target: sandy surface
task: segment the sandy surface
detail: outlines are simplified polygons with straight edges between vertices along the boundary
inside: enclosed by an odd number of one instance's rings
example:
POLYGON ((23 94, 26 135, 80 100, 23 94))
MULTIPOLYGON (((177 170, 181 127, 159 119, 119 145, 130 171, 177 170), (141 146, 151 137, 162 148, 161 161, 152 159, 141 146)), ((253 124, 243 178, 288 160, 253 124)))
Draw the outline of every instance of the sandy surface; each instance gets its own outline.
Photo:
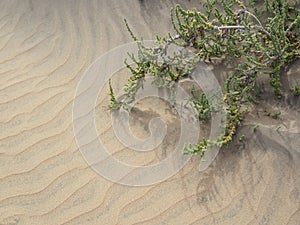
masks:
MULTIPOLYGON (((0 4, 0 181, 0 224, 52 225, 57 224, 195 224, 248 224, 293 225, 300 224, 300 151, 299 98, 288 96, 278 104, 268 93, 262 97, 263 104, 247 115, 246 126, 239 131, 239 135, 246 134, 247 141, 243 144, 237 141, 227 149, 223 149, 210 167, 203 172, 198 172, 199 160, 195 157, 177 174, 161 183, 145 187, 131 187, 114 183, 100 176, 86 163, 75 142, 72 123, 72 104, 77 84, 88 66, 102 54, 114 47, 131 41, 123 22, 123 18, 127 18, 129 24, 134 24, 133 30, 140 36, 150 39, 157 33, 166 34, 170 27, 168 12, 174 1, 142 1, 132 0, 92 1, 2 0, 0 4), (266 116, 264 111, 281 111, 280 120, 275 120, 266 116), (261 124, 255 133, 252 127, 256 124, 261 124)), ((169 114, 171 130, 167 143, 156 151, 145 154, 135 154, 115 141, 109 120, 109 113, 102 108, 108 103, 108 97, 98 98, 96 112, 96 121, 100 136, 111 146, 115 157, 135 165, 145 165, 166 157, 172 149, 172 144, 176 142, 176 115, 169 114)), ((286 88, 296 82, 300 85, 299 63, 291 67, 284 82, 286 88)), ((146 121, 132 120, 133 130, 140 137, 147 137, 146 121)), ((182 1, 186 6, 199 5, 191 2, 182 1)), ((145 110, 145 115, 153 116, 153 111, 145 110)), ((156 110, 156 115, 161 113, 156 110)))

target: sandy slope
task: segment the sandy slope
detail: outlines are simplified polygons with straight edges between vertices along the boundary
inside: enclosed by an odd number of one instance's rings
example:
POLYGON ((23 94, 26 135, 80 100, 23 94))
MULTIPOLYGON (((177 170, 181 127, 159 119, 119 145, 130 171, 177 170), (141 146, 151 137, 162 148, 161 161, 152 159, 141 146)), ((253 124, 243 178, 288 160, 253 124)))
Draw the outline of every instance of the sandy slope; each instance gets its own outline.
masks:
MULTIPOLYGON (((300 184, 299 99, 290 96, 280 104, 271 101, 263 106, 271 110, 282 110, 281 120, 273 120, 263 115, 264 108, 258 108, 248 116, 247 124, 238 134, 246 134, 248 140, 245 144, 236 142, 228 149, 223 149, 213 164, 204 172, 198 172, 198 158, 193 158, 179 173, 162 183, 145 187, 128 187, 111 182, 96 174, 85 162, 75 142, 72 125, 72 104, 76 86, 87 67, 99 56, 112 48, 131 40, 123 24, 124 17, 134 26, 133 30, 147 39, 153 38, 155 33, 165 34, 170 27, 168 16, 169 7, 175 3, 170 1, 104 0, 60 1, 2 0, 0 4, 0 180, 0 224, 44 224, 216 224, 268 224, 273 225, 292 224, 300 224, 300 184), (257 123, 261 124, 258 130, 254 133, 252 127, 257 123)), ((142 165, 148 164, 166 156, 172 148, 172 134, 176 139, 176 132, 172 133, 167 147, 146 155, 136 155, 116 142, 111 142, 113 134, 109 123, 102 119, 109 116, 102 106, 107 105, 108 99, 100 96, 96 111, 96 120, 100 135, 112 146, 116 158, 142 165)), ((299 67, 294 66, 285 84, 288 88, 290 82, 299 81, 299 67)), ((144 121, 133 124, 135 130, 141 137, 147 133, 142 126, 144 121)), ((185 2, 187 7, 198 3, 185 2)))

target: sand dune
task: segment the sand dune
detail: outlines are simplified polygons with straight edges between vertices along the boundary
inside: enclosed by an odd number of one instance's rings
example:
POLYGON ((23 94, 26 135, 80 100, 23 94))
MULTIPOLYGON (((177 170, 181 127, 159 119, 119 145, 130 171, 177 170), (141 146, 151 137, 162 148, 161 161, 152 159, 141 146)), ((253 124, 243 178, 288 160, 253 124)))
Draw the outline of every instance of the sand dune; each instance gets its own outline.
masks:
MULTIPOLYGON (((241 143, 237 141, 227 149, 222 149, 214 163, 207 170, 198 172, 199 160, 195 156, 186 166, 175 175, 163 182, 145 187, 133 187, 121 185, 110 181, 97 174, 87 163, 77 147, 72 127, 72 106, 77 84, 90 64, 107 51, 131 40, 122 20, 126 18, 138 35, 148 39, 154 38, 156 34, 166 34, 171 28, 169 17, 169 8, 179 1, 159 1, 133 0, 125 1, 85 0, 63 1, 2 0, 0 4, 0 173, 0 224, 40 225, 67 224, 207 224, 264 224, 277 225, 288 224, 300 224, 300 149, 299 99, 288 95, 280 105, 266 96, 264 107, 282 112, 280 120, 274 120, 265 116, 262 108, 258 108, 247 116, 246 124, 238 134, 246 134, 247 142, 241 143), (260 126, 255 133, 252 128, 258 122, 260 126)), ((176 139, 176 116, 164 111, 158 114, 168 116, 171 133, 166 143, 155 151, 142 154, 137 154, 125 148, 115 139, 111 125, 109 112, 102 108, 108 104, 107 93, 101 93, 97 101, 96 120, 99 135, 112 150, 114 156, 129 163, 148 165, 166 157, 171 152, 176 139)), ((137 121, 133 124, 133 131, 142 137, 148 136, 147 121, 137 121)), ((285 85, 287 87, 295 81, 299 82, 299 67, 294 66, 288 74, 285 85)), ((185 7, 201 6, 198 2, 180 1, 185 7)))

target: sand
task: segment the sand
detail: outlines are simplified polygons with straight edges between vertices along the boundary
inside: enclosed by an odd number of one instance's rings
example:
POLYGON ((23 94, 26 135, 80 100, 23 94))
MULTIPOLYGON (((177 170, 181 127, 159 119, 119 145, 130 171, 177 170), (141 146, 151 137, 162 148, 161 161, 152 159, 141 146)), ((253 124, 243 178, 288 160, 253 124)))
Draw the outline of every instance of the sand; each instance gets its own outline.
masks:
MULTIPOLYGON (((72 106, 77 84, 91 63, 110 49, 131 41, 122 19, 127 18, 129 24, 133 24, 133 31, 147 39, 155 38, 155 34, 166 34, 171 27, 168 12, 175 1, 116 0, 106 1, 89 1, 5 0, 0 2, 0 164, 0 225, 106 224, 202 224, 238 224, 249 224, 292 225, 300 224, 300 144, 299 99, 289 94, 279 104, 268 91, 261 98, 262 104, 251 111, 247 116, 244 127, 240 129, 238 135, 246 134, 246 143, 235 142, 228 148, 222 149, 213 163, 206 171, 198 171, 199 159, 194 157, 177 173, 165 181, 144 187, 125 186, 111 181, 97 174, 88 164, 79 150, 74 136, 72 118, 72 106), (264 110, 274 112, 280 110, 281 114, 278 121, 266 116, 264 110), (260 123, 259 128, 254 132, 252 127, 260 123)), ((162 115, 168 117, 169 133, 163 145, 155 151, 139 154, 121 145, 116 139, 112 130, 109 111, 104 109, 109 101, 106 93, 101 93, 97 101, 96 112, 96 120, 99 136, 110 148, 115 157, 128 163, 142 166, 156 162, 168 156, 176 143, 177 127, 176 115, 166 111, 166 106, 158 102, 150 102, 150 108, 155 108, 154 112, 147 108, 140 107, 141 111, 136 111, 132 119, 133 132, 141 138, 148 136, 147 120, 140 120, 141 115, 145 118, 162 115)), ((290 88, 296 81, 300 85, 299 63, 295 63, 289 70, 284 81, 284 88, 290 88)), ((200 6, 197 1, 180 1, 187 7, 200 6)), ((222 81, 221 69, 216 68, 216 73, 222 81)))

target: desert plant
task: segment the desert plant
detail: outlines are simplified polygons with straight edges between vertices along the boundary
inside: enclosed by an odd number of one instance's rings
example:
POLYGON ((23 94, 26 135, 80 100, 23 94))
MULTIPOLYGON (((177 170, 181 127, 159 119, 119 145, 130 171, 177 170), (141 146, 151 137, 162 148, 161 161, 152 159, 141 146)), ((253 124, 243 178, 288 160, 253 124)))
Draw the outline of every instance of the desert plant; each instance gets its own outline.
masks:
POLYGON ((210 119, 211 115, 211 110, 209 102, 205 94, 204 93, 198 94, 194 86, 192 86, 191 91, 191 96, 190 101, 191 101, 193 106, 196 110, 197 114, 197 117, 201 120, 206 120, 210 119))
MULTIPOLYGON (((173 83, 186 78, 196 66, 199 61, 205 61, 211 64, 213 58, 224 58, 228 61, 235 63, 236 67, 228 77, 225 84, 225 92, 223 101, 226 105, 227 117, 225 135, 214 140, 203 139, 197 144, 186 144, 183 154, 199 154, 202 160, 206 151, 213 146, 226 146, 231 143, 247 111, 247 104, 259 103, 254 99, 258 93, 254 91, 257 77, 266 74, 270 76, 270 83, 277 97, 281 98, 282 94, 281 75, 286 66, 300 57, 300 14, 297 8, 296 2, 293 4, 283 0, 265 0, 263 5, 264 10, 258 11, 256 0, 247 5, 238 0, 207 0, 205 4, 205 13, 200 12, 196 9, 186 10, 179 5, 171 10, 171 19, 176 35, 170 34, 166 37, 157 36, 155 45, 150 48, 145 46, 133 33, 125 19, 127 28, 133 39, 137 42, 139 49, 137 56, 129 54, 134 63, 134 67, 125 62, 132 74, 125 88, 125 95, 120 99, 115 99, 110 82, 111 108, 127 107, 134 99, 137 90, 141 88, 146 75, 152 76, 157 87, 163 86, 172 89, 173 83), (187 48, 194 53, 185 55, 181 52, 171 56, 166 55, 166 50, 170 44, 187 48)), ((205 95, 196 93, 195 89, 191 88, 191 99, 200 119, 208 119, 211 112, 205 95)), ((296 89, 292 91, 297 94, 300 90, 296 89)))
POLYGON ((259 124, 255 124, 257 125, 253 126, 253 130, 255 133, 260 126, 259 124))
POLYGON ((279 111, 274 112, 271 116, 273 119, 279 119, 279 118, 281 114, 281 112, 279 111))
POLYGON ((240 142, 243 142, 246 138, 246 136, 245 135, 241 135, 239 139, 240 142))
POLYGON ((295 86, 295 87, 291 89, 291 90, 294 95, 295 96, 299 96, 300 94, 300 87, 295 86))

